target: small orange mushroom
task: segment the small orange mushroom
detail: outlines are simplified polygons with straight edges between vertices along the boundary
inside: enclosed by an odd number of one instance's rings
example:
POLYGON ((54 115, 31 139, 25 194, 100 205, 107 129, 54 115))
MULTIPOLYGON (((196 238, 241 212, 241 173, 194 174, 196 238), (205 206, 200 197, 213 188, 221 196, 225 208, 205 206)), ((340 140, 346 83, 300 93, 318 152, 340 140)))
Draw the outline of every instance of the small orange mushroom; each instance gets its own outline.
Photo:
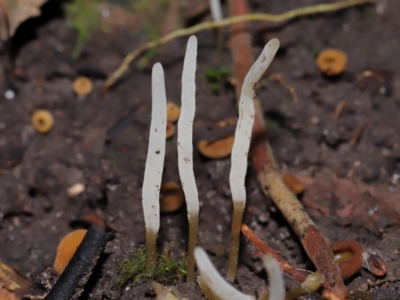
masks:
POLYGON ((230 155, 231 154, 234 142, 234 136, 230 136, 214 141, 210 141, 202 140, 198 142, 197 147, 200 153, 204 156, 208 158, 215 159, 222 158, 230 155))
POLYGON ((338 49, 331 48, 327 48, 319 53, 316 60, 316 63, 319 70, 328 76, 333 76, 338 75, 343 72, 346 67, 347 63, 347 58, 346 54, 342 51, 338 49))
POLYGON ((183 192, 181 188, 177 183, 173 182, 167 182, 163 184, 162 183, 160 191, 161 192, 160 201, 160 211, 164 213, 168 213, 173 212, 179 209, 182 205, 184 198, 183 192))
POLYGON ((54 124, 54 119, 52 115, 48 110, 40 109, 36 111, 32 114, 31 120, 32 124, 37 132, 44 134, 47 133, 53 128, 54 124))
POLYGON ((172 102, 168 102, 167 105, 167 118, 168 122, 174 122, 178 121, 180 114, 180 109, 178 105, 172 102))
POLYGON ((92 81, 88 78, 84 76, 79 76, 81 77, 76 78, 73 83, 73 90, 77 95, 81 96, 85 96, 89 94, 90 94, 93 89, 93 85, 92 81))
POLYGON ((172 137, 174 135, 175 131, 175 125, 170 122, 167 122, 166 133, 166 139, 168 139, 172 137))
POLYGON ((295 194, 297 195, 301 194, 304 190, 304 186, 301 183, 294 175, 290 173, 287 173, 282 176, 283 181, 288 188, 295 194))
POLYGON ((65 269, 78 248, 87 232, 87 230, 81 229, 80 230, 76 230, 66 235, 61 241, 58 246, 55 260, 53 264, 53 267, 60 276, 65 269))

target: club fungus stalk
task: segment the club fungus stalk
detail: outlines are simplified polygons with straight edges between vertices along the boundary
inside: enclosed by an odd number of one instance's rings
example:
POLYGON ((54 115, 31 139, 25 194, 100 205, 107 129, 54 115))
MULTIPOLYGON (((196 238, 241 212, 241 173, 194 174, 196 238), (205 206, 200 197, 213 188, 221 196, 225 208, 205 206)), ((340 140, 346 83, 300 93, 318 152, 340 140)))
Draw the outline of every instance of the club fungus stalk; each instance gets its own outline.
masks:
POLYGON ((197 53, 197 37, 191 36, 188 41, 182 76, 182 87, 181 112, 178 124, 178 135, 177 139, 178 153, 178 165, 182 186, 185 196, 187 207, 189 230, 188 263, 187 264, 187 283, 194 283, 194 272, 195 262, 193 253, 197 243, 199 206, 198 193, 195 180, 193 168, 193 147, 192 143, 193 127, 193 123, 195 112, 195 92, 196 88, 195 83, 196 61, 197 53))
POLYGON ((152 73, 152 109, 148 151, 143 182, 142 195, 143 207, 146 230, 146 244, 148 255, 147 263, 149 268, 154 268, 157 256, 156 245, 157 234, 159 229, 160 220, 159 196, 165 153, 166 129, 166 120, 167 116, 166 109, 166 97, 163 68, 160 63, 156 63, 153 68, 152 73))
MULTIPOLYGON (((225 300, 247 300, 254 299, 252 296, 246 295, 237 290, 225 280, 223 278, 218 272, 210 260, 204 249, 197 247, 194 252, 196 262, 201 274, 202 285, 204 286, 204 284, 208 287, 207 291, 211 291, 215 298, 225 300)), ((279 265, 272 256, 268 256, 263 257, 263 262, 268 274, 270 283, 269 286, 269 300, 283 300, 285 297, 285 292, 283 279, 279 265)))
POLYGON ((242 87, 239 105, 239 116, 238 123, 236 128, 234 145, 232 151, 232 164, 230 174, 230 185, 233 201, 233 216, 231 232, 231 237, 229 249, 229 266, 227 280, 233 282, 236 276, 239 248, 241 224, 246 201, 245 178, 247 167, 247 162, 253 124, 254 122, 254 110, 253 99, 255 95, 254 87, 270 64, 279 47, 279 39, 272 39, 265 47, 260 55, 247 74, 242 87))

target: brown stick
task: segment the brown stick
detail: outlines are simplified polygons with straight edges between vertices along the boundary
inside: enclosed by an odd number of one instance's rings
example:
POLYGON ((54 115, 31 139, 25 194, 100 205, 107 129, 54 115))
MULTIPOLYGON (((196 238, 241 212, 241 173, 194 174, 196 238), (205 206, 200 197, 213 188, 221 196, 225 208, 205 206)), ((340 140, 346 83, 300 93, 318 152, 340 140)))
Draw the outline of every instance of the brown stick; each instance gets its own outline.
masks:
MULTIPOLYGON (((253 166, 257 172, 259 181, 265 193, 270 196, 301 240, 302 244, 311 260, 314 264, 319 272, 325 276, 323 296, 330 300, 345 299, 345 288, 338 265, 334 262, 334 256, 329 246, 319 231, 298 200, 283 183, 280 176, 277 172, 276 164, 270 147, 266 137, 263 116, 259 100, 255 97, 255 120, 253 128, 253 141, 251 150, 251 154, 253 166)), ((234 66, 235 76, 238 83, 236 90, 238 99, 242 83, 244 79, 241 74, 246 74, 248 70, 241 69, 251 65, 253 61, 251 54, 246 56, 243 53, 252 53, 247 49, 251 48, 251 41, 250 34, 245 32, 240 35, 236 34, 231 40, 231 50, 233 53, 233 57, 241 61, 234 61, 234 66)), ((248 13, 248 8, 245 1, 241 0, 231 0, 230 3, 232 10, 236 15, 248 13)))
POLYGON ((301 283, 307 279, 307 275, 300 272, 296 269, 292 267, 289 263, 282 258, 271 248, 254 233, 250 228, 245 225, 242 225, 242 232, 257 249, 263 253, 266 254, 272 255, 278 262, 283 271, 292 276, 296 280, 301 283))

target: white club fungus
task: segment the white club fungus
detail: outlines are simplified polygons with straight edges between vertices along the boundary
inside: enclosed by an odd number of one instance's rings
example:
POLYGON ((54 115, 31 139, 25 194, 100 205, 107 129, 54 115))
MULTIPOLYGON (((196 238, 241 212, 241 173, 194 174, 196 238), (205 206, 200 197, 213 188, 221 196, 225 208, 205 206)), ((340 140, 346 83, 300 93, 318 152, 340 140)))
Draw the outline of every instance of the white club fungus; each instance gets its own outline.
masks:
POLYGON ((146 230, 146 245, 148 253, 148 266, 153 267, 156 261, 157 254, 156 249, 156 239, 159 228, 160 222, 159 195, 165 154, 166 132, 166 120, 167 116, 166 109, 166 97, 163 68, 160 63, 156 63, 153 68, 152 73, 152 107, 149 143, 142 190, 142 195, 143 207, 146 230))

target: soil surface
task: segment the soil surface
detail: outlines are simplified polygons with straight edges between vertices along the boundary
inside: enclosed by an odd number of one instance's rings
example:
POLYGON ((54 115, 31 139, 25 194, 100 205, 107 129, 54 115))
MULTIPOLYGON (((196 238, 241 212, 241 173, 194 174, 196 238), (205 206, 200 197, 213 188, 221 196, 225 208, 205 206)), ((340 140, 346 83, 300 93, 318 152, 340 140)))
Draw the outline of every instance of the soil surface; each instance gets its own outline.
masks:
MULTIPOLYGON (((80 58, 75 61, 70 58, 76 41, 76 32, 65 24, 62 8, 56 0, 42 6, 42 17, 27 21, 18 29, 11 47, 15 66, 14 77, 1 85, 0 104, 0 260, 18 270, 32 281, 48 266, 52 265, 59 240, 73 229, 86 228, 93 222, 116 235, 108 244, 86 291, 80 299, 155 299, 149 284, 113 289, 118 276, 116 263, 130 256, 133 250, 146 241, 141 199, 141 192, 147 151, 151 109, 151 68, 154 62, 161 61, 164 67, 168 100, 180 104, 183 59, 187 38, 180 38, 163 48, 143 67, 134 62, 130 69, 106 95, 100 93, 106 77, 114 71, 127 53, 150 39, 144 27, 111 25, 108 31, 95 31, 87 43, 80 58), (36 133, 31 123, 31 114, 38 109, 48 109, 56 119, 53 130, 47 134, 36 133), (79 97, 72 91, 72 82, 79 74, 92 78, 95 90, 87 97, 79 97), (66 190, 78 182, 85 186, 84 192, 71 198, 66 190), (11 99, 5 98, 5 92, 11 88, 17 94, 11 99)), ((282 75, 287 85, 269 79, 257 90, 267 122, 268 138, 281 171, 294 173, 306 188, 300 200, 328 240, 356 239, 367 248, 379 249, 389 268, 383 282, 364 269, 345 282, 349 289, 367 291, 372 299, 400 299, 400 186, 400 124, 398 119, 400 108, 400 6, 397 0, 382 0, 375 4, 297 19, 279 24, 252 23, 254 55, 258 55, 263 45, 274 36, 280 39, 281 47, 268 72, 282 75), (324 76, 316 67, 315 58, 320 50, 331 47, 340 49, 348 55, 348 66, 342 75, 332 78, 324 76), (334 119, 335 109, 342 100, 347 103, 339 116, 334 119), (288 87, 295 89, 297 101, 288 87)), ((194 146, 194 167, 201 206, 199 244, 207 250, 213 262, 222 274, 226 274, 232 206, 229 184, 230 158, 211 160, 203 157, 194 146)), ((212 91, 206 79, 207 70, 223 67, 231 68, 232 63, 228 40, 228 30, 224 29, 223 51, 218 55, 218 34, 214 30, 197 33, 199 43, 196 78, 196 95, 197 107, 194 125, 194 145, 202 139, 213 140, 234 134, 235 126, 211 128, 218 121, 237 117, 234 87, 227 82, 222 84, 217 93, 212 91)), ((247 181, 247 203, 243 222, 296 268, 314 270, 297 237, 272 202, 260 189, 255 172, 249 166, 247 181)), ((267 278, 253 246, 243 236, 236 286, 245 293, 256 296, 267 287, 267 278)), ((175 213, 162 214, 157 247, 164 254, 172 241, 175 245, 172 256, 180 261, 187 247, 187 226, 186 211, 183 207, 175 213)), ((285 1, 249 1, 253 12, 281 13, 294 8, 320 3, 316 0, 289 0, 285 1)), ((167 141, 163 182, 172 181, 179 182, 176 135, 167 141)), ((205 299, 197 285, 186 285, 182 279, 177 286, 182 295, 190 300, 205 299)), ((190 22, 209 19, 208 15, 195 15, 190 22)), ((287 289, 295 282, 285 275, 287 289)), ((319 299, 317 293, 302 299, 319 299)), ((8 56, 3 50, 2 61, 8 56)))

